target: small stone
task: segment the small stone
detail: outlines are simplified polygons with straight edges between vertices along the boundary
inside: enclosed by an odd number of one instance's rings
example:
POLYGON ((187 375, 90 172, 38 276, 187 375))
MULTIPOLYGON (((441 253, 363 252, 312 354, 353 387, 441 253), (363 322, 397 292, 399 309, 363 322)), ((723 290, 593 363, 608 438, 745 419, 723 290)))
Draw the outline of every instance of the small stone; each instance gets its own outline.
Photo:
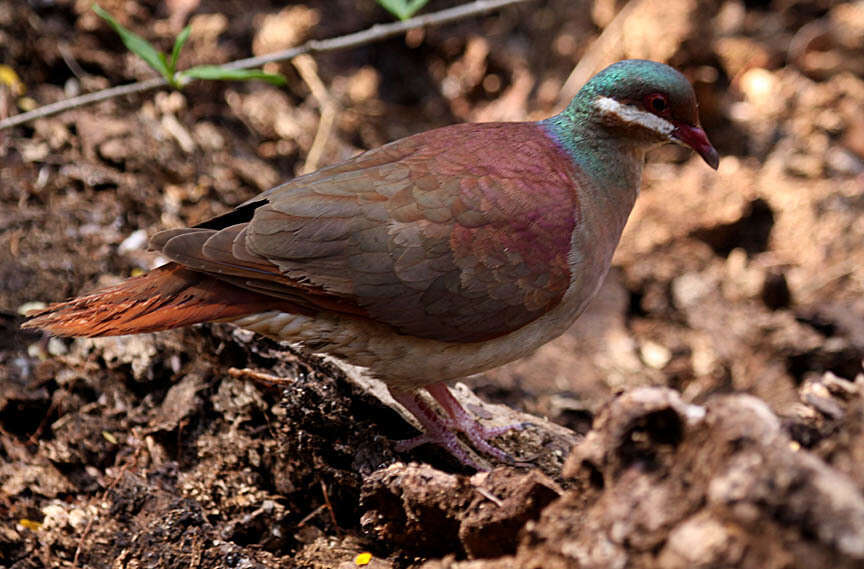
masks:
POLYGON ((671 351, 667 348, 654 342, 649 341, 643 344, 640 349, 640 356, 644 363, 650 367, 659 370, 666 366, 672 357, 671 351))
POLYGON ((843 176, 853 176, 864 172, 864 162, 848 151, 842 148, 833 147, 828 150, 826 157, 826 164, 831 174, 843 176))
POLYGON ((74 508, 68 512, 68 522, 71 527, 75 529, 82 528, 86 523, 90 519, 86 511, 80 508, 74 508))
POLYGON ((359 103, 371 99, 377 95, 380 81, 380 76, 376 70, 370 66, 365 66, 352 75, 348 80, 348 97, 354 103, 359 103))
POLYGON ((44 359, 46 355, 45 352, 40 343, 36 343, 28 345, 27 350, 27 355, 31 358, 40 359, 44 359))
POLYGON ((308 38, 311 30, 320 21, 320 16, 317 11, 303 6, 293 6, 283 9, 278 13, 265 16, 256 27, 258 31, 253 40, 252 50, 255 55, 275 52, 298 45, 308 38))
POLYGON ((46 142, 28 141, 20 143, 19 148, 22 158, 26 162, 39 162, 47 158, 50 152, 50 147, 46 142))
POLYGON ((701 299, 711 292, 714 288, 711 283, 707 282, 703 275, 695 273, 687 273, 675 279, 672 284, 672 292, 676 305, 681 308, 687 308, 698 304, 701 299))
POLYGON ((58 528, 65 528, 69 523, 69 516, 67 511, 62 505, 55 503, 50 503, 42 508, 42 512, 44 516, 42 523, 43 529, 58 528))
POLYGON ((68 351, 68 348, 63 340, 57 337, 51 337, 48 342, 47 352, 53 356, 65 355, 68 351))
POLYGON ((22 315, 27 316, 30 311, 42 310, 46 308, 47 304, 43 302, 39 301, 29 301, 19 306, 17 310, 18 314, 22 315))
POLYGON ((123 254, 143 248, 147 241, 147 232, 143 229, 139 229, 130 234, 128 237, 121 242, 118 248, 118 253, 123 254))

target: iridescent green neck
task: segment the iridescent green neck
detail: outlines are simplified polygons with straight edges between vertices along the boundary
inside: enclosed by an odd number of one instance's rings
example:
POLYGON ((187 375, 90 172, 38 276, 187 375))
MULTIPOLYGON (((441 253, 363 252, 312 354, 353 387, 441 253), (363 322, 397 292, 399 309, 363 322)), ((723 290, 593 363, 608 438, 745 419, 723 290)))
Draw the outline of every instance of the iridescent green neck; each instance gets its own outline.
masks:
POLYGON ((584 129, 578 126, 584 124, 584 117, 577 117, 574 113, 570 112, 571 108, 569 107, 557 115, 547 118, 540 123, 547 133, 568 155, 574 162, 583 167, 589 167, 584 161, 593 162, 593 156, 586 156, 586 143, 584 129))
POLYGON ((587 105, 581 95, 592 96, 583 89, 567 108, 559 114, 544 120, 540 123, 547 133, 567 154, 579 169, 607 187, 628 188, 639 185, 644 152, 639 147, 607 131, 598 120, 592 106, 592 98, 585 97, 589 101, 587 105))
POLYGON ((571 158, 581 166, 593 171, 604 158, 589 150, 596 146, 597 139, 607 137, 604 127, 599 123, 594 103, 599 95, 597 82, 598 76, 584 86, 562 112, 541 122, 553 139, 569 154, 571 158))

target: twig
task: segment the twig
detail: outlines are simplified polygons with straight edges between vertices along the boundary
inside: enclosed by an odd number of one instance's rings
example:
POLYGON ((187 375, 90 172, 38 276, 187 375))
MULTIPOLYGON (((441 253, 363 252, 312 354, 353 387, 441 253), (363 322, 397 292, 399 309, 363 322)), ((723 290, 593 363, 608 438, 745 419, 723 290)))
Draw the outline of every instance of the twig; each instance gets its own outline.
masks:
POLYGON ((58 50, 62 58, 75 77, 80 80, 89 74, 85 71, 84 71, 75 59, 74 56, 70 50, 69 43, 60 41, 58 44, 58 50))
POLYGON ((644 0, 632 0, 624 6, 582 56, 566 81, 559 94, 559 101, 568 102, 588 80, 592 76, 603 66, 603 59, 610 45, 620 45, 624 24, 633 12, 642 4, 644 0))
POLYGON ((312 172, 318 169, 318 164, 328 141, 336 116, 336 106, 332 98, 318 75, 314 59, 310 56, 305 54, 296 57, 292 62, 304 81, 309 87, 313 96, 318 102, 321 110, 318 128, 302 170, 303 174, 312 172))
POLYGON ((19 125, 40 118, 51 116, 65 111, 112 98, 141 92, 168 85, 163 77, 158 77, 132 84, 119 86, 56 102, 0 121, 0 130, 19 125))
POLYGON ((333 508, 332 504, 328 495, 328 491, 326 483, 322 479, 320 482, 323 495, 327 509, 330 515, 331 520, 335 527, 338 528, 340 527, 336 519, 335 512, 333 508))
MULTIPOLYGON (((302 54, 322 53, 356 47, 394 36, 415 28, 440 25, 527 1, 529 0, 475 0, 475 2, 393 23, 374 25, 368 29, 343 36, 322 40, 311 40, 300 46, 277 52, 227 63, 222 66, 227 69, 247 69, 261 66, 265 63, 288 60, 302 54)), ((158 77, 131 84, 119 86, 50 104, 0 121, 0 130, 5 129, 86 105, 125 95, 137 93, 166 86, 168 81, 161 77, 158 77)))
POLYGON ((27 445, 34 445, 38 443, 38 440, 48 423, 48 421, 51 415, 57 408, 59 399, 52 399, 52 400, 37 428, 28 439, 27 445))
POLYGON ((248 379, 260 383, 269 387, 282 387, 293 384, 294 380, 280 377, 246 368, 240 369, 232 367, 228 369, 228 374, 234 378, 244 380, 248 379))
POLYGON ((298 522, 295 527, 299 528, 305 525, 310 520, 326 508, 327 504, 326 503, 320 505, 298 522))
POLYGON ((500 508, 503 507, 503 503, 501 499, 500 499, 484 488, 480 487, 474 487, 477 492, 500 508))
POLYGON ((78 562, 80 554, 82 550, 83 544, 90 532, 96 516, 90 516, 80 538, 78 543, 74 554, 72 563, 72 567, 76 569, 80 569, 78 562))

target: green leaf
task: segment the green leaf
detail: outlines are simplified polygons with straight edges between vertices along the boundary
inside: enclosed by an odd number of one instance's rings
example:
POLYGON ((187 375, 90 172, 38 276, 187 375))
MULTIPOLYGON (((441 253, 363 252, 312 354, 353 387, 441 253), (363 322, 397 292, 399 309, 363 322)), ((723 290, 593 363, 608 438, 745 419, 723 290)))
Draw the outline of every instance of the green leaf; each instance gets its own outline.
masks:
POLYGON ((379 4, 395 16, 401 20, 405 20, 411 17, 426 5, 429 0, 377 0, 379 4))
POLYGON ((119 24, 112 16, 97 4, 93 4, 93 9, 95 13, 106 21, 118 34, 127 48, 141 58, 152 68, 161 74, 164 78, 170 82, 172 81, 171 73, 168 68, 164 59, 164 55, 159 52, 148 42, 143 38, 119 24))
POLYGON ((190 37, 191 29, 191 25, 187 25, 176 38, 173 48, 170 61, 168 68, 172 74, 176 71, 176 64, 181 50, 190 37))
POLYGON ((259 69, 231 69, 213 65, 202 65, 186 69, 177 73, 178 82, 183 85, 191 79, 220 80, 249 80, 260 79, 277 86, 285 85, 286 80, 282 75, 266 73, 259 69))

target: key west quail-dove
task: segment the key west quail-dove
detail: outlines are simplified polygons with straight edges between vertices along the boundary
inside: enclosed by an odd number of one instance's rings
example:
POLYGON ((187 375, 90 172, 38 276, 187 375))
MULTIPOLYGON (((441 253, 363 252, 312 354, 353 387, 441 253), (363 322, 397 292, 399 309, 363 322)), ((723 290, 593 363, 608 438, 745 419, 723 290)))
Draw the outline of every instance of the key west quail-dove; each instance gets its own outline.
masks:
POLYGON ((426 432, 400 445, 401 450, 425 442, 439 443, 466 464, 475 465, 457 436, 461 432, 477 450, 504 461, 508 456, 487 441, 506 429, 485 429, 456 400, 443 382, 486 370, 524 356, 563 333, 582 312, 602 282, 639 190, 645 152, 659 144, 674 142, 689 146, 716 170, 719 156, 700 127, 694 90, 684 76, 668 66, 651 61, 629 60, 615 63, 590 79, 562 113, 539 122, 459 124, 412 135, 265 191, 230 212, 194 227, 160 232, 150 242, 170 263, 115 286, 48 307, 23 325, 65 336, 106 336, 158 331, 209 321, 223 321, 360 366, 387 385, 394 398, 417 418, 426 432), (444 416, 432 409, 418 393, 424 388, 441 406, 444 416))

